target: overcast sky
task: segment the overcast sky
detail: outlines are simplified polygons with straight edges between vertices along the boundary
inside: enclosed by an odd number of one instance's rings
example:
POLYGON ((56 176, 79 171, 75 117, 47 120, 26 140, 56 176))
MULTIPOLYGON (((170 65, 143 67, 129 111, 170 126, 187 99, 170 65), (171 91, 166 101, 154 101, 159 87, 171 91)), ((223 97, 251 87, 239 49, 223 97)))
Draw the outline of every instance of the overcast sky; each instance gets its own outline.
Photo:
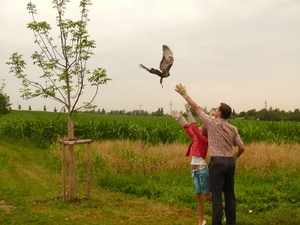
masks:
MULTIPOLYGON (((105 68, 112 81, 101 87, 94 103, 101 109, 131 111, 139 108, 151 112, 163 107, 165 113, 169 113, 171 109, 183 110, 185 101, 174 89, 177 82, 185 85, 189 94, 199 105, 208 109, 218 106, 221 101, 227 103, 237 112, 253 109, 260 110, 266 106, 287 111, 300 108, 300 0, 138 0, 94 0, 89 13, 90 22, 88 28, 91 38, 96 41, 97 47, 88 65, 91 70, 100 67, 105 68), (173 52, 175 61, 169 78, 164 79, 164 89, 159 83, 159 78, 138 67, 140 63, 158 69, 162 54, 162 44, 168 45, 173 52)), ((20 98, 21 81, 9 73, 9 67, 5 64, 13 52, 19 52, 27 59, 28 75, 39 77, 40 69, 33 66, 29 56, 37 49, 32 32, 25 27, 32 19, 26 8, 28 0, 1 0, 0 71, 0 79, 5 79, 6 86, 4 90, 10 97, 13 109, 17 109, 18 103, 24 109, 42 110, 45 104, 48 111, 53 111, 54 107, 59 109, 63 106, 52 100, 39 98, 26 101, 20 98)), ((38 11, 37 20, 50 22, 54 28, 56 13, 51 0, 31 0, 36 4, 38 11)), ((66 14, 73 20, 79 19, 79 0, 71 0, 66 14)), ((85 91, 84 101, 92 97, 92 92, 85 91)), ((57 39, 58 33, 53 29, 52 37, 57 39)))

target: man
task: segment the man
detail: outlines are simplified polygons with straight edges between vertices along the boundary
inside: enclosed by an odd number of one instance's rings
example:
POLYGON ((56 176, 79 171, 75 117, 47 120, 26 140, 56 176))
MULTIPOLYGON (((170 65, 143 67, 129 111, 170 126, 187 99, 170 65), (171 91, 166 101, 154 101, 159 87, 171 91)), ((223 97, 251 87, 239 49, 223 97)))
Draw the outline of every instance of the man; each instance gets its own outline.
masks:
POLYGON ((195 111, 200 120, 207 128, 209 136, 208 140, 211 158, 209 169, 210 184, 212 195, 212 206, 213 210, 212 221, 212 225, 222 225, 222 218, 223 214, 222 203, 222 193, 224 193, 225 203, 225 213, 227 225, 236 225, 236 202, 234 190, 234 181, 235 165, 236 159, 245 151, 245 147, 236 128, 227 122, 227 120, 231 114, 231 107, 224 103, 221 103, 217 109, 214 117, 206 114, 194 101, 187 93, 186 88, 181 84, 177 84, 175 90, 184 97, 188 103, 195 111), (235 154, 233 150, 233 146, 238 146, 238 150, 235 154))

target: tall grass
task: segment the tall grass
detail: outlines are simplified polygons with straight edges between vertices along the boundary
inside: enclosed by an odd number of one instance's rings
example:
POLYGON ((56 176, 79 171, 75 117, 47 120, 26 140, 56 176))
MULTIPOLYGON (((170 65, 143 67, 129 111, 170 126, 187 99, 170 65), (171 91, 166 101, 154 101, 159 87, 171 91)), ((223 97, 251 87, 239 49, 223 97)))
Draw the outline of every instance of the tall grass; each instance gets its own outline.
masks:
MULTIPOLYGON (((178 142, 181 143, 189 143, 189 138, 177 122, 170 116, 159 117, 153 116, 121 116, 111 115, 83 114, 77 113, 74 117, 75 138, 88 138, 101 141, 106 140, 126 140, 147 142, 153 144, 165 144, 178 142)), ((34 144, 40 147, 48 147, 54 142, 67 136, 67 115, 63 113, 20 111, 15 111, 1 117, 0 130, 0 135, 6 139, 10 139, 13 141, 20 141, 24 144, 34 144)), ((300 123, 296 122, 280 121, 276 122, 270 121, 248 121, 228 120, 237 127, 243 140, 246 144, 263 142, 280 144, 283 143, 300 143, 300 123)))
MULTIPOLYGON (((108 141, 92 143, 93 155, 93 185, 108 188, 115 191, 129 193, 170 204, 182 205, 196 210, 196 202, 190 170, 190 158, 184 155, 189 144, 175 143, 154 145, 140 141, 130 141, 108 141)), ((300 224, 300 144, 280 144, 254 143, 247 146, 245 153, 238 159, 236 171, 236 190, 238 221, 248 222, 240 224, 300 224), (264 215, 269 215, 268 219, 264 215)), ((77 179, 85 181, 85 175, 86 161, 85 152, 82 145, 77 151, 77 179)), ((206 201, 206 214, 211 215, 211 204, 206 201)), ((58 155, 60 154, 60 146, 53 146, 52 151, 58 155)), ((209 154, 206 160, 209 164, 209 154)))
POLYGON ((252 143, 263 142, 280 144, 283 143, 300 143, 300 123, 291 121, 262 121, 252 120, 248 121, 248 120, 243 121, 237 120, 229 120, 229 122, 237 127, 242 138, 245 143, 252 143))

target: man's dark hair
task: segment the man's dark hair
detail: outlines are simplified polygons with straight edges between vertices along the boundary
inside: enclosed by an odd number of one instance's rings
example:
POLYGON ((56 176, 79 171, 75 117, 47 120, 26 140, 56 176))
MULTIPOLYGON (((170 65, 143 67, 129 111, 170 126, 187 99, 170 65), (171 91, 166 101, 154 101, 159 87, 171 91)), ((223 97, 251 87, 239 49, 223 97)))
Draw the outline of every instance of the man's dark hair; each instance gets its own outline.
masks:
POLYGON ((221 118, 226 119, 228 119, 230 116, 232 112, 232 110, 230 106, 224 103, 220 103, 219 111, 221 112, 221 118))

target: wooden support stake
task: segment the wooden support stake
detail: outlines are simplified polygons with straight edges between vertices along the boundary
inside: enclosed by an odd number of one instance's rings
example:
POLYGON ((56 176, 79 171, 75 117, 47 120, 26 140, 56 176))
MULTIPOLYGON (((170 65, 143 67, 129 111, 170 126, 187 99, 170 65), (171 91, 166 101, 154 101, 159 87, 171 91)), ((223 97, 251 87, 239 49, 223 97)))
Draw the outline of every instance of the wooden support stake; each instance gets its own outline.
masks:
POLYGON ((62 144, 62 185, 63 199, 64 203, 66 200, 66 166, 65 151, 65 146, 66 145, 62 144))
POLYGON ((75 178, 76 174, 75 163, 75 156, 74 145, 70 145, 69 143, 69 146, 70 162, 69 168, 71 169, 69 170, 70 176, 70 188, 69 199, 72 200, 75 198, 75 178))
POLYGON ((88 143, 87 146, 87 160, 88 158, 87 165, 87 198, 90 199, 91 195, 91 156, 90 143, 88 143))
POLYGON ((76 167, 75 160, 75 152, 74 148, 76 144, 87 144, 87 198, 90 199, 91 193, 90 195, 91 189, 91 152, 90 147, 91 139, 88 139, 84 140, 61 140, 62 148, 62 181, 63 197, 63 201, 66 201, 66 154, 65 145, 68 145, 69 149, 69 168, 70 184, 69 199, 72 200, 75 198, 76 172, 75 165, 76 167))

